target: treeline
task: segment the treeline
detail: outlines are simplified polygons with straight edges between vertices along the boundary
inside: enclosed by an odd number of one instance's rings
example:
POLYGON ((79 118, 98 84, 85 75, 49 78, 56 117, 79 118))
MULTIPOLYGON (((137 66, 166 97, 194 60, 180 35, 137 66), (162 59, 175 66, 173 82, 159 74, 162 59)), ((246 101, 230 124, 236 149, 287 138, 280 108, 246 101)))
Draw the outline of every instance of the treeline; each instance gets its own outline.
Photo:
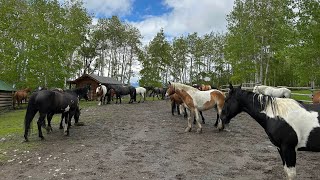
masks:
POLYGON ((97 25, 92 25, 92 17, 88 14, 81 1, 72 1, 62 5, 56 0, 0 0, 0 79, 16 85, 17 88, 42 86, 53 87, 63 87, 67 79, 78 77, 85 73, 94 73, 104 76, 112 77, 124 83, 129 83, 134 74, 132 70, 139 62, 142 67, 140 74, 140 85, 162 86, 171 80, 189 84, 196 83, 210 83, 218 86, 226 84, 230 81, 234 83, 249 82, 258 82, 269 85, 306 86, 314 84, 319 85, 320 45, 320 4, 318 0, 235 0, 233 9, 227 17, 227 33, 217 33, 213 32, 200 36, 196 32, 184 36, 174 37, 169 41, 162 28, 147 46, 141 47, 141 35, 138 29, 114 16, 110 18, 99 19, 97 25))
POLYGON ((143 84, 153 83, 164 84, 169 80, 179 81, 185 83, 197 83, 206 82, 211 84, 222 85, 231 81, 236 83, 247 82, 258 82, 269 85, 308 86, 315 84, 319 85, 320 66, 320 4, 318 0, 311 0, 307 1, 301 0, 235 0, 233 9, 227 17, 227 33, 223 34, 211 33, 200 37, 195 33, 180 37, 174 38, 172 42, 167 41, 162 29, 149 44, 145 51, 144 57, 140 59, 143 65, 140 83, 143 84))

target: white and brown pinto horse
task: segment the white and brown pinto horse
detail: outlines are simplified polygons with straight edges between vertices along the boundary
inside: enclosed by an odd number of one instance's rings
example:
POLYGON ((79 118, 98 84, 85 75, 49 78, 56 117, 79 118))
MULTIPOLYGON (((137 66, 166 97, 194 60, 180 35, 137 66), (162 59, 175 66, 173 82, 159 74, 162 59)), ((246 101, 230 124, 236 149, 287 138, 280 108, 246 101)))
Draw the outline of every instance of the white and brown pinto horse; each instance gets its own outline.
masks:
POLYGON ((202 128, 201 124, 199 120, 199 111, 203 111, 211 109, 216 106, 217 108, 217 120, 215 124, 216 127, 217 125, 218 119, 223 107, 225 98, 224 94, 220 91, 215 89, 216 90, 201 91, 191 86, 179 83, 169 82, 169 86, 167 91, 166 96, 169 96, 175 93, 180 96, 183 102, 183 105, 187 108, 188 120, 188 125, 186 129, 185 128, 185 132, 190 132, 192 127, 191 118, 195 117, 198 127, 197 132, 200 133, 202 132, 202 128))
POLYGON ((105 85, 100 84, 96 89, 96 94, 99 101, 99 104, 97 105, 105 104, 105 102, 107 95, 107 89, 105 85))
POLYGON ((259 86, 255 86, 253 90, 254 93, 266 95, 274 97, 285 98, 290 98, 291 94, 291 90, 288 89, 283 87, 284 88, 278 88, 269 86, 261 85, 259 86))
POLYGON ((296 171, 295 167, 296 163, 296 151, 311 151, 320 152, 320 115, 319 117, 320 107, 312 107, 308 105, 300 104, 295 100, 288 98, 278 98, 254 93, 247 91, 241 89, 241 85, 239 88, 235 88, 230 84, 230 90, 225 102, 222 112, 220 115, 223 130, 224 124, 228 124, 233 117, 242 112, 246 112, 260 124, 265 130, 271 142, 277 147, 283 163, 285 173, 290 180, 296 176, 296 171))

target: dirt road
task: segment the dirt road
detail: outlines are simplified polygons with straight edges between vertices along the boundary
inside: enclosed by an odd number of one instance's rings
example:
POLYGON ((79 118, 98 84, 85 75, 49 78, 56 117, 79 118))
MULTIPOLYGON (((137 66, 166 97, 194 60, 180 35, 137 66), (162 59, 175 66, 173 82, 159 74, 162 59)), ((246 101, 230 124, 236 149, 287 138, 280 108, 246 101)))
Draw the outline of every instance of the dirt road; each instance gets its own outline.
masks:
MULTIPOLYGON (((46 179, 50 180, 61 179, 113 179, 206 179, 241 179, 245 180, 250 179, 285 179, 281 160, 276 149, 270 142, 262 128, 254 120, 244 113, 237 116, 231 123, 229 127, 230 131, 219 132, 213 126, 213 121, 216 117, 215 111, 207 111, 203 113, 207 123, 203 127, 203 133, 197 135, 195 127, 188 133, 183 132, 188 122, 181 116, 171 116, 169 101, 149 101, 144 103, 126 104, 117 105, 113 104, 82 109, 81 121, 87 126, 72 126, 70 137, 65 137, 57 124, 53 124, 54 132, 50 134, 44 134, 46 139, 40 149, 25 151, 17 150, 9 155, 13 157, 5 163, 0 165, 0 179, 24 179, 41 180, 46 179)), ((320 179, 320 153, 298 152, 297 165, 297 179, 320 179)), ((29 141, 40 141, 37 136, 36 129, 34 129, 29 141)))

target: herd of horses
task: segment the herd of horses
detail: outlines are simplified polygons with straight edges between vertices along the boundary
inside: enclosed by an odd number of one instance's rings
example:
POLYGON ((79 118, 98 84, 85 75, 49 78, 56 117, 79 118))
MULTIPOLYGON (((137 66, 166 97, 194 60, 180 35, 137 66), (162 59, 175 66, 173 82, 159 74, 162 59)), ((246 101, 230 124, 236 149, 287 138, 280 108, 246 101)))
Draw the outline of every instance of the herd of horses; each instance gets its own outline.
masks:
MULTIPOLYGON (((241 85, 235 88, 231 83, 229 86, 229 91, 225 93, 214 87, 202 85, 198 85, 190 86, 182 83, 170 82, 167 88, 158 88, 123 86, 109 85, 105 86, 100 84, 96 89, 95 93, 99 99, 99 105, 111 102, 114 96, 117 102, 121 103, 121 97, 125 95, 130 95, 130 103, 136 102, 136 96, 140 95, 140 102, 144 102, 147 92, 151 90, 150 96, 156 97, 159 99, 170 98, 172 116, 176 108, 179 115, 182 110, 187 120, 187 126, 184 132, 190 132, 192 128, 191 118, 197 126, 197 133, 202 133, 202 127, 199 116, 202 115, 202 123, 205 123, 202 112, 207 110, 214 109, 217 114, 217 118, 214 125, 219 131, 224 130, 225 126, 235 117, 242 112, 246 112, 261 125, 264 129, 270 140, 277 148, 283 163, 284 170, 288 179, 293 179, 296 175, 296 155, 297 151, 311 151, 320 152, 320 103, 320 92, 314 94, 313 99, 314 104, 305 104, 290 98, 291 94, 290 90, 286 88, 278 88, 267 86, 255 86, 253 91, 249 91, 241 89, 241 85)), ((71 118, 74 117, 78 121, 80 116, 79 99, 83 98, 88 100, 88 93, 91 87, 85 87, 67 91, 57 90, 45 90, 34 92, 29 99, 25 119, 25 129, 24 138, 28 142, 28 133, 30 128, 30 124, 36 113, 39 112, 40 116, 37 123, 39 136, 42 140, 44 138, 40 127, 45 126, 45 118, 47 117, 48 126, 46 126, 48 131, 52 130, 50 122, 54 114, 62 114, 60 126, 64 128, 65 135, 69 135, 69 129, 71 125, 71 118)))

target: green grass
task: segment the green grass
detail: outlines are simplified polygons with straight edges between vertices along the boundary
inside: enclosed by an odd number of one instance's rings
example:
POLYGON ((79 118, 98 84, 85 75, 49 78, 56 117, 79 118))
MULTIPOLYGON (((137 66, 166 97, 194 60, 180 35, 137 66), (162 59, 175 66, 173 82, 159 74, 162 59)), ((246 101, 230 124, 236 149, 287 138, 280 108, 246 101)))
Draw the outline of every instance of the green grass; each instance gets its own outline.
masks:
MULTIPOLYGON (((295 99, 296 100, 303 100, 312 101, 312 98, 308 96, 304 95, 298 95, 292 94, 291 98, 295 99)), ((292 93, 307 94, 312 94, 312 91, 308 90, 293 90, 292 93)))
MULTIPOLYGON (((19 149, 19 152, 34 149, 41 146, 41 141, 31 141, 27 143, 24 143, 24 136, 23 138, 24 130, 24 119, 26 111, 26 108, 22 109, 14 110, 0 112, 0 162, 8 160, 8 152, 12 152, 19 149)), ((31 124, 32 128, 31 132, 36 138, 38 133, 37 128, 37 121, 38 115, 36 115, 33 120, 31 124)), ((80 101, 80 108, 84 108, 97 105, 97 101, 80 101)), ((55 126, 60 123, 60 115, 54 115, 52 121, 52 125, 55 126)), ((25 105, 21 107, 27 107, 25 105)))

